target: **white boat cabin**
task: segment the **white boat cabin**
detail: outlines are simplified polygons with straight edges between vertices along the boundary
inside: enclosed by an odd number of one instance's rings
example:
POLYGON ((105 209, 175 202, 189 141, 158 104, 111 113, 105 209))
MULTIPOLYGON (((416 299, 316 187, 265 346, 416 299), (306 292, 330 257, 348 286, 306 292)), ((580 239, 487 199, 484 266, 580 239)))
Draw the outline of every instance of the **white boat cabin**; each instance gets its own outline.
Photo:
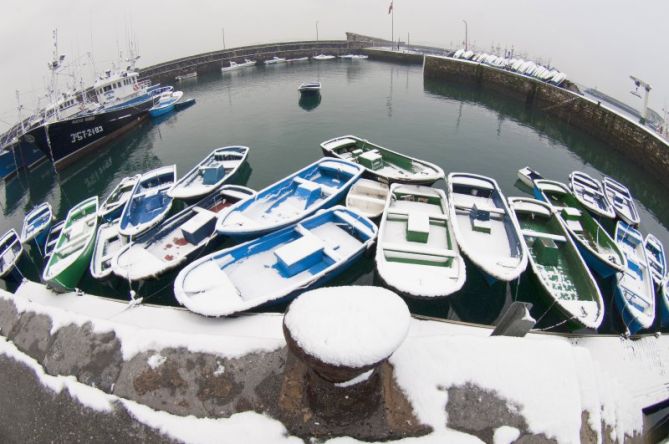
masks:
POLYGON ((140 96, 147 94, 148 82, 138 82, 139 75, 137 72, 127 71, 114 72, 107 70, 104 75, 97 79, 93 85, 98 103, 104 106, 109 106, 127 101, 140 96))

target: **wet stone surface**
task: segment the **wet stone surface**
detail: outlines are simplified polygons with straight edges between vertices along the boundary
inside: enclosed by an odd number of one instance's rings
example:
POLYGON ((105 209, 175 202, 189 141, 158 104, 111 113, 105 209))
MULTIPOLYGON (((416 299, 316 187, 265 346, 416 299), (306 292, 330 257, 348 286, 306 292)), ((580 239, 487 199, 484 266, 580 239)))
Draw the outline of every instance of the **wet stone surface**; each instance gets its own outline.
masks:
POLYGON ((11 332, 7 336, 19 349, 39 362, 42 362, 52 339, 50 333, 52 325, 51 320, 48 316, 37 314, 30 312, 23 312, 11 332))
POLYGON ((7 337, 14 327, 19 318, 19 316, 14 304, 10 301, 4 299, 0 299, 0 334, 1 334, 7 337))

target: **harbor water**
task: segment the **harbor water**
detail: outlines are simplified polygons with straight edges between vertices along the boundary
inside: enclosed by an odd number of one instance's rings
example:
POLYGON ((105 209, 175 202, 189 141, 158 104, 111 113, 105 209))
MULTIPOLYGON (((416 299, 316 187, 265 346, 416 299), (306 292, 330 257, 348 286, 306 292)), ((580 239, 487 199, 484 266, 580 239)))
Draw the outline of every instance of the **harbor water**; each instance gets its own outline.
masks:
MULTIPOLYGON (((20 229, 24 214, 40 202, 50 201, 59 219, 74 205, 92 194, 104 198, 122 178, 163 165, 175 164, 180 178, 214 148, 227 145, 245 145, 251 148, 248 163, 236 181, 258 190, 318 159, 322 155, 319 144, 327 139, 352 133, 379 145, 438 164, 447 172, 464 171, 495 177, 506 196, 531 194, 517 179, 517 170, 527 164, 540 172, 544 177, 565 182, 570 171, 582 170, 596 177, 607 174, 626 184, 636 198, 641 218, 641 232, 652 232, 669 248, 669 207, 664 189, 620 153, 584 133, 513 100, 472 87, 423 81, 422 68, 369 61, 329 60, 254 67, 226 73, 212 73, 174 85, 198 101, 193 107, 148 121, 98 152, 57 173, 49 162, 4 184, 0 197, 2 215, 0 230, 20 229), (301 97, 297 89, 302 82, 321 81, 321 96, 301 97)), ((532 315, 540 319, 539 328, 567 329, 542 298, 528 268, 517 283, 488 285, 472 263, 467 261, 467 282, 461 291, 445 300, 409 302, 413 313, 492 325, 514 299, 533 303, 532 315)), ((148 303, 176 305, 171 288, 175 272, 131 288, 148 303)), ((372 254, 336 279, 332 284, 378 285, 372 254)), ((625 330, 613 302, 613 282, 598 280, 607 311, 600 333, 616 333, 625 330)), ((87 274, 78 285, 83 291, 128 300, 129 284, 113 280, 98 284, 87 274)), ((21 272, 29 279, 38 280, 42 265, 35 248, 21 263, 21 272)), ((286 306, 274 306, 267 309, 282 311, 286 306)), ((223 241, 206 252, 228 244, 223 241)), ((446 183, 439 181, 434 186, 444 188, 446 183)))

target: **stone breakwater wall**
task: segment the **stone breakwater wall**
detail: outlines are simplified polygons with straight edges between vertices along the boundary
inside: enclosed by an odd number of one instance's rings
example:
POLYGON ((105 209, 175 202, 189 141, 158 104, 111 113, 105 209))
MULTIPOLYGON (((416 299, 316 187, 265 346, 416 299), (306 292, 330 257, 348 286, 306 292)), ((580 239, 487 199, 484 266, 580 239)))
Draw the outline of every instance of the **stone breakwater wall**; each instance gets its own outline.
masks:
POLYGON ((228 66, 230 61, 240 62, 247 58, 261 62, 275 56, 289 59, 293 58, 310 57, 323 53, 335 55, 341 55, 351 53, 357 53, 368 44, 361 41, 337 40, 330 40, 326 41, 309 41, 254 45, 204 53, 177 59, 147 67, 140 70, 140 77, 144 79, 150 79, 154 82, 173 82, 176 76, 196 72, 200 74, 219 71, 223 66, 228 66))
POLYGON ((476 85, 485 90, 493 91, 524 102, 528 107, 560 119, 602 140, 615 150, 619 151, 650 174, 664 186, 669 187, 669 143, 650 130, 604 106, 599 102, 582 96, 574 85, 569 84, 566 88, 557 87, 535 79, 508 71, 473 62, 444 57, 426 56, 424 64, 424 78, 438 81, 467 83, 476 85))

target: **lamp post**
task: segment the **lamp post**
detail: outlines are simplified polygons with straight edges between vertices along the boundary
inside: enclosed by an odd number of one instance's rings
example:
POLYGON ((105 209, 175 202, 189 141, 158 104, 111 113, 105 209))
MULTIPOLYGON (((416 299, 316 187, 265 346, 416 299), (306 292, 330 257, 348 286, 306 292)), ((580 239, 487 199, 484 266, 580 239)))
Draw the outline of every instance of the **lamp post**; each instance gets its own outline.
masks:
POLYGON ((318 26, 318 22, 317 20, 315 24, 316 30, 316 40, 319 41, 319 35, 318 26))
POLYGON ((462 20, 465 26, 465 49, 467 52, 468 48, 468 25, 467 21, 463 19, 464 20, 462 20))
POLYGON ((225 37, 224 28, 222 28, 222 38, 223 48, 225 51, 225 37))

